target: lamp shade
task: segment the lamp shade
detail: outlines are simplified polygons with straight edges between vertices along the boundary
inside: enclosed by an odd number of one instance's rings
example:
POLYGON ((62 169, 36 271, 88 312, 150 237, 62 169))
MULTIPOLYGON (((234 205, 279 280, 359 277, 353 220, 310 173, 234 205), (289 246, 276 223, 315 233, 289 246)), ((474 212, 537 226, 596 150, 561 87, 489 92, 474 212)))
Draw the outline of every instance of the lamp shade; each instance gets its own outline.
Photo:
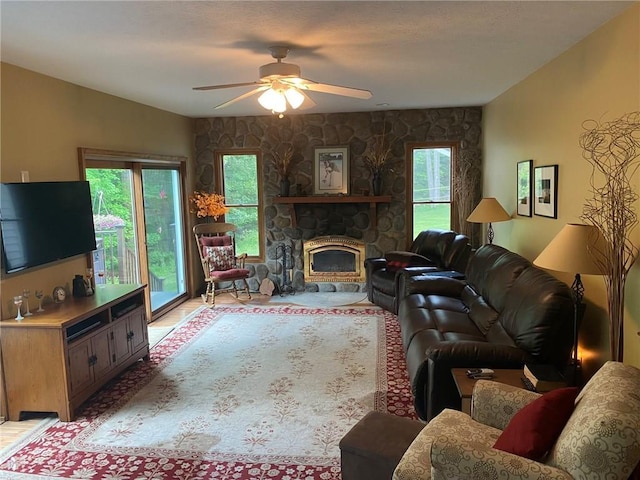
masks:
POLYGON ((534 261, 533 263, 540 267, 555 271, 599 275, 604 274, 599 265, 597 259, 602 257, 606 251, 604 240, 597 227, 591 225, 575 224, 566 224, 534 261))
POLYGON ((286 111, 286 99, 283 93, 272 88, 268 88, 258 99, 258 101, 264 108, 273 112, 280 113, 286 111))
POLYGON ((296 109, 300 107, 304 101, 305 97, 294 87, 289 87, 285 92, 285 96, 287 100, 293 109, 296 109))
POLYGON ((507 221, 511 219, 511 217, 494 197, 488 197, 482 199, 467 218, 467 221, 473 223, 489 223, 507 221))

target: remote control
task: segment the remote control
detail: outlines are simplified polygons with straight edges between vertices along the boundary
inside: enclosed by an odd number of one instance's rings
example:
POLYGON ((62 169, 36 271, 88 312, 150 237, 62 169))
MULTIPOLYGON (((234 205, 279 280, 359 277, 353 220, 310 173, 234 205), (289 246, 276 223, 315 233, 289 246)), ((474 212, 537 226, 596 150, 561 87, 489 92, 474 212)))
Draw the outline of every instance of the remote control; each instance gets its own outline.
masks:
POLYGON ((473 378, 477 378, 479 375, 484 376, 481 378, 492 378, 495 372, 491 369, 485 368, 473 368, 467 370, 466 375, 473 378))

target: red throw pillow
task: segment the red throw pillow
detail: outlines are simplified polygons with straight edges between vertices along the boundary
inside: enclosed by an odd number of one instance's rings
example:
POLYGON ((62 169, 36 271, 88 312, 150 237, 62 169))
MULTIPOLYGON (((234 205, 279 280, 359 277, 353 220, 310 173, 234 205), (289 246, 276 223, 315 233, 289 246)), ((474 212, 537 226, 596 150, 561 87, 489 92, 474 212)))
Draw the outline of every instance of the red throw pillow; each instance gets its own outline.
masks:
POLYGON ((516 413, 496 442, 494 448, 533 460, 541 460, 552 447, 573 412, 578 391, 576 387, 568 387, 554 390, 546 393, 529 404, 516 413))
POLYGON ((228 235, 223 235, 221 236, 214 236, 208 237, 204 236, 200 237, 200 242, 202 246, 224 246, 231 245, 231 237, 228 235))
POLYGON ((385 254, 386 264, 386 268, 390 271, 396 271, 411 266, 432 266, 435 264, 427 258, 415 253, 402 251, 392 251, 385 254))

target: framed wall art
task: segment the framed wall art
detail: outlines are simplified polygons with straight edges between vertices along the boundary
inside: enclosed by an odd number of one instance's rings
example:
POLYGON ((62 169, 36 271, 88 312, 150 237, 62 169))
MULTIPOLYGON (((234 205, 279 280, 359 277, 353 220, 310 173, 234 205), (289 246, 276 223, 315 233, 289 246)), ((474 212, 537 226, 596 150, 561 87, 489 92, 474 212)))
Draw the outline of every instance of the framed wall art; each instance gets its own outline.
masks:
POLYGON ((535 167, 534 172, 534 211, 535 215, 553 218, 557 218, 557 205, 558 183, 558 165, 549 165, 547 166, 535 167))
POLYGON ((349 194, 349 168, 348 147, 344 147, 319 147, 314 149, 314 189, 313 194, 319 195, 326 194, 349 194))
POLYGON ((532 215, 532 187, 533 183, 532 172, 533 160, 525 160, 517 163, 517 215, 531 217, 532 215))

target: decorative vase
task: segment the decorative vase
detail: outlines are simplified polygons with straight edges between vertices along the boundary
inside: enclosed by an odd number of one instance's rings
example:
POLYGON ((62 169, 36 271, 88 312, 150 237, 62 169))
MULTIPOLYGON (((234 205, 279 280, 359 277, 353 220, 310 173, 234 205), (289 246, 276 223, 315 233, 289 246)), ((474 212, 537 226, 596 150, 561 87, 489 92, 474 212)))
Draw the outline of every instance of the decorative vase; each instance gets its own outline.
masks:
POLYGON ((290 180, 287 178, 283 178, 280 183, 280 196, 283 197, 288 197, 290 192, 290 180))
POLYGON ((381 195, 382 189, 382 176, 378 173, 374 173, 372 179, 372 191, 374 196, 378 196, 381 195))

